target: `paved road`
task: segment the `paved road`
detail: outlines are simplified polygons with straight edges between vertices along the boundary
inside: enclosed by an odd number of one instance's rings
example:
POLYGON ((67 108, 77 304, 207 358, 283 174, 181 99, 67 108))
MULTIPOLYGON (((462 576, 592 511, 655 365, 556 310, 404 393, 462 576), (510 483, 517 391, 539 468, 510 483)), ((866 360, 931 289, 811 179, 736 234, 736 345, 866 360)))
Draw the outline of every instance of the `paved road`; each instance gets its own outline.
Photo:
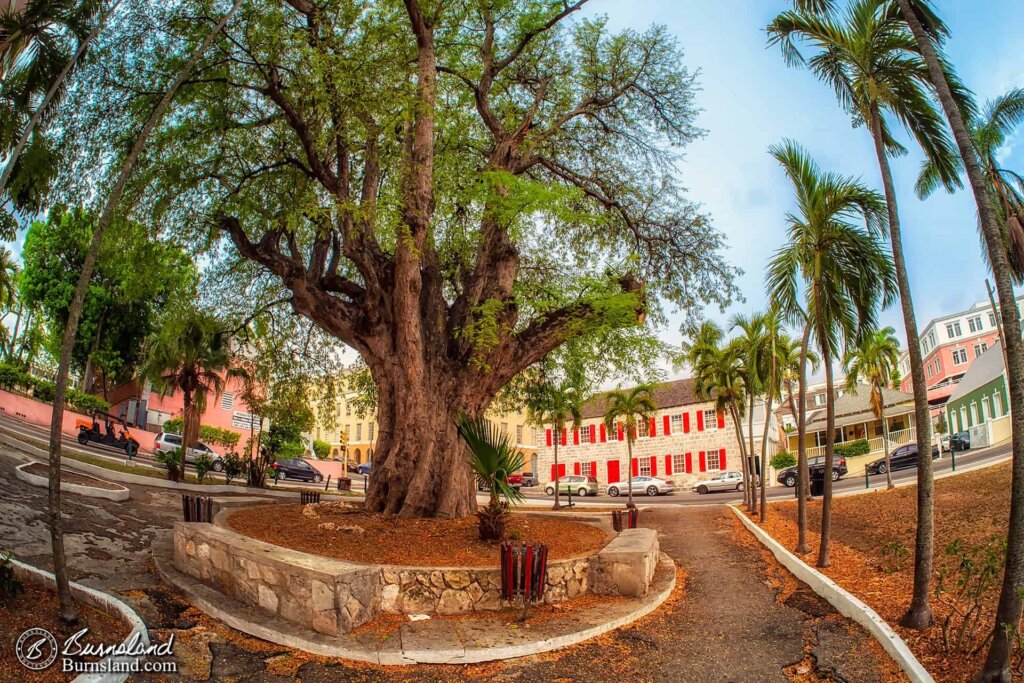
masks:
MULTIPOLYGON (((473 667, 418 667, 410 669, 385 669, 311 657, 245 638, 200 617, 150 573, 148 548, 155 534, 171 525, 179 516, 175 492, 131 484, 132 499, 122 504, 65 493, 65 532, 72 578, 121 596, 141 613, 158 642, 174 634, 180 676, 164 680, 258 681, 262 682, 515 680, 528 682, 587 681, 608 677, 618 680, 693 682, 735 682, 786 681, 785 667, 803 667, 807 675, 868 683, 884 680, 882 669, 892 664, 864 633, 790 576, 757 546, 726 509, 659 508, 643 521, 658 530, 662 548, 678 562, 685 573, 683 598, 639 623, 559 653, 473 667)), ((27 486, 14 477, 12 460, 0 457, 0 539, 18 558, 39 566, 50 565, 49 538, 45 522, 46 490, 27 486)))

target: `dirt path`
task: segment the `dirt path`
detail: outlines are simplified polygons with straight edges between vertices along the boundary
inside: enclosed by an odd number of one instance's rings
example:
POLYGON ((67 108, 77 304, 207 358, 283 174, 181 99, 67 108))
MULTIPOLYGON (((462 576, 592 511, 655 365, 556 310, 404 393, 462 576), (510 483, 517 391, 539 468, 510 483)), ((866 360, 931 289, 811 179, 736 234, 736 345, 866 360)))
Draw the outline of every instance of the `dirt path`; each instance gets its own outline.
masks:
MULTIPOLYGON (((320 659, 241 636, 198 614, 154 579, 148 568, 148 546, 154 534, 178 518, 177 498, 165 490, 132 486, 132 500, 123 504, 66 494, 66 537, 73 576, 87 584, 120 594, 141 613, 158 641, 174 633, 181 674, 175 680, 292 681, 523 681, 527 682, 620 680, 680 682, 754 682, 791 680, 785 669, 813 681, 820 677, 862 683, 893 680, 894 665, 875 643, 772 561, 724 508, 664 508, 645 515, 641 523, 658 529, 662 549, 681 565, 685 586, 680 599, 637 624, 561 652, 513 661, 466 667, 427 667, 385 669, 320 659)), ((0 546, 11 549, 16 557, 44 567, 49 563, 49 539, 45 524, 45 491, 15 480, 11 461, 0 457, 0 546)))

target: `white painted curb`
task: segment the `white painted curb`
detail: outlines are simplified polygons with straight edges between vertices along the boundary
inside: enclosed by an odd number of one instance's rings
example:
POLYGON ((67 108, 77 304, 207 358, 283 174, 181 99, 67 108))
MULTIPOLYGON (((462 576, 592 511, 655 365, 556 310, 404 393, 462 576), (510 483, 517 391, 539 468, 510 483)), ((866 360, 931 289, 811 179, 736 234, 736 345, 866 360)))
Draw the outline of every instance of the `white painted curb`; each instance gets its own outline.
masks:
MULTIPOLYGON (((148 647, 150 643, 147 627, 143 621, 131 607, 116 597, 74 582, 70 582, 70 588, 73 596, 76 600, 96 608, 118 618, 132 629, 123 643, 128 643, 134 638, 141 647, 148 647)), ((32 566, 12 558, 11 562, 17 576, 26 582, 55 590, 55 579, 52 573, 32 566)), ((107 674, 82 674, 73 679, 72 683, 123 683, 131 673, 109 673, 107 674)), ((125 668, 135 661, 134 657, 117 656, 111 655, 102 662, 120 662, 125 668)))
POLYGON ((729 506, 752 534, 798 579, 804 582, 815 592, 835 607, 840 613, 861 625, 875 638, 897 663, 913 683, 934 683, 933 678, 916 658, 905 642, 900 637, 874 610, 824 575, 811 567, 785 548, 734 506, 729 506))
MULTIPOLYGON (((123 486, 117 489, 109 489, 65 482, 61 482, 61 490, 89 497, 106 499, 118 502, 130 499, 130 490, 123 486)), ((15 471, 16 477, 34 486, 42 488, 48 488, 49 482, 48 478, 28 472, 27 468, 38 463, 28 462, 16 467, 15 471)), ((76 473, 80 476, 88 476, 81 473, 76 473)), ((99 480, 98 478, 90 477, 99 480)))

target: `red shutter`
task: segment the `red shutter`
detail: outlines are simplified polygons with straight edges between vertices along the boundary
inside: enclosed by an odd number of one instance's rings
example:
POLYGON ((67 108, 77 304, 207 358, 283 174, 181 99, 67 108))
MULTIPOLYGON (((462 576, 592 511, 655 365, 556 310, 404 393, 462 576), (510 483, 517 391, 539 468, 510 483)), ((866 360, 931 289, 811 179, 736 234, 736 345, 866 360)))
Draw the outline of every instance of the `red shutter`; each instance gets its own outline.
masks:
POLYGON ((670 454, 665 456, 665 472, 666 476, 671 476, 673 473, 672 455, 670 454))
POLYGON ((638 462, 638 458, 632 458, 632 476, 635 477, 639 476, 638 462))
POLYGON ((684 412, 682 415, 683 425, 683 433, 690 433, 690 417, 688 412, 684 412))
POLYGON ((566 447, 567 443, 567 428, 563 428, 561 436, 561 445, 566 447))
POLYGON ((589 440, 591 444, 596 443, 596 426, 592 424, 589 427, 589 440))
POLYGON ((574 428, 573 435, 573 444, 575 445, 579 445, 580 443, 580 437, 579 430, 578 428, 574 428))
POLYGON ((657 476, 657 456, 651 456, 650 458, 651 476, 657 476))
POLYGON ((575 462, 574 465, 574 475, 580 475, 581 473, 581 466, 580 462, 575 462))
POLYGON ((607 483, 610 484, 616 483, 620 481, 620 469, 618 460, 609 460, 607 463, 607 483))
POLYGON ((553 481, 556 479, 556 469, 554 464, 552 464, 551 467, 551 475, 550 480, 553 481))
POLYGON ((704 414, 703 410, 696 411, 697 423, 697 431, 700 432, 704 431, 705 426, 704 423, 704 414))
POLYGON ((617 431, 618 441, 624 441, 624 430, 622 422, 617 422, 617 431))
POLYGON ((552 430, 547 428, 546 433, 546 444, 549 448, 553 445, 552 430))
POLYGON ((685 469, 688 474, 693 473, 692 458, 692 453, 688 451, 685 455, 685 469))
POLYGON ((706 460, 706 455, 705 451, 699 451, 699 471, 703 472, 707 471, 706 460))
POLYGON ((603 422, 599 427, 600 433, 600 442, 604 444, 607 440, 607 430, 606 426, 603 422))
POLYGON ((657 424, 655 416, 650 418, 650 423, 649 436, 654 437, 657 435, 656 430, 656 426, 657 424))
POLYGON ((727 469, 726 460, 726 450, 722 448, 719 452, 719 456, 720 468, 723 471, 727 469))
POLYGON ((563 462, 558 465, 558 476, 561 478, 566 476, 566 466, 563 462))
POLYGON ((590 476, 592 476, 596 479, 598 475, 597 462, 592 460, 591 465, 590 476))
POLYGON ((717 425, 718 429, 724 429, 725 425, 725 420, 724 413, 721 409, 717 413, 717 425))
POLYGON ((668 414, 663 417, 663 435, 668 436, 671 434, 670 417, 668 414))

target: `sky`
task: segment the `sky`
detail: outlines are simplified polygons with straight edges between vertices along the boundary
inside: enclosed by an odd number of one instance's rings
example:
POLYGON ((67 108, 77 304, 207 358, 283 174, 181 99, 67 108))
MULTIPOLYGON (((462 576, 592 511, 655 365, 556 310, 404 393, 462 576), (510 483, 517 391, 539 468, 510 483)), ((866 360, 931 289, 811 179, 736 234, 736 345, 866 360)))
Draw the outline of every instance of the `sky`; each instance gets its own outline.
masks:
MULTIPOLYGON (((687 68, 699 71, 698 124, 707 135, 689 147, 680 171, 690 199, 702 203, 729 242, 726 259, 746 272, 737 282, 746 300, 723 313, 710 306, 705 315, 725 325, 732 314, 765 309, 764 270, 769 257, 786 239, 785 214, 794 207, 791 186, 767 151, 769 146, 789 137, 804 145, 824 169, 855 176, 881 191, 881 180, 869 133, 864 128, 854 129, 838 107, 830 89, 806 70, 786 67, 778 48, 767 48, 765 27, 777 13, 791 7, 790 0, 592 0, 585 14, 606 15, 612 28, 644 29, 654 23, 664 24, 678 38, 687 68)), ((919 325, 922 330, 931 318, 965 309, 985 298, 984 280, 989 275, 981 256, 974 202, 968 191, 951 196, 940 192, 922 203, 912 191, 922 157, 905 141, 912 154, 893 161, 910 279, 919 325)), ((1024 3, 1019 0, 934 0, 935 7, 953 31, 947 50, 961 77, 982 102, 1024 84, 1024 53, 1019 49, 1020 27, 1024 25, 1024 3)), ((1024 134, 1023 130, 1003 153, 1003 163, 1024 170, 1024 134)), ((903 322, 897 306, 883 312, 881 323, 893 326, 904 343, 903 322)), ((676 344, 682 340, 676 319, 660 336, 676 344)))

